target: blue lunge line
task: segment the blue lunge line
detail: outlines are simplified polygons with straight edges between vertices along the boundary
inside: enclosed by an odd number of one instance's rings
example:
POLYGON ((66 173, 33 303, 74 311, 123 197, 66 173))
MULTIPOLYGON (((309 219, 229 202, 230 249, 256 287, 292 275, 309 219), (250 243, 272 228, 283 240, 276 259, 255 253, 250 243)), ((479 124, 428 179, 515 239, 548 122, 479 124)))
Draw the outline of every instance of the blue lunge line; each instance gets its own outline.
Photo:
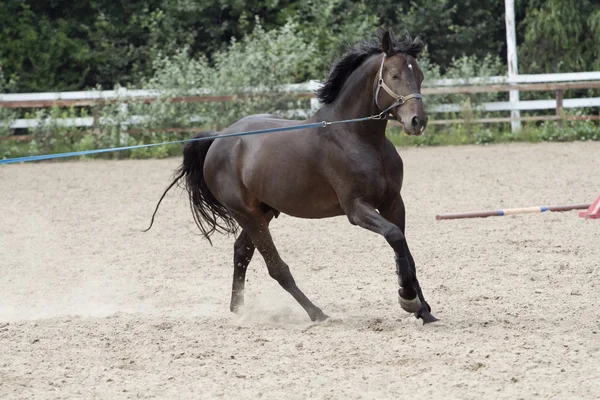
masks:
POLYGON ((382 119, 380 115, 374 115, 367 117, 330 122, 324 121, 279 128, 273 128, 222 135, 188 139, 166 142, 110 148, 72 152, 11 158, 0 160, 0 164, 7 164, 45 160, 69 157, 88 155, 144 148, 173 144, 180 144, 195 141, 220 139, 224 138, 275 132, 297 130, 312 128, 324 128, 330 125, 342 123, 358 122, 370 120, 377 120, 382 119))
POLYGON ((365 121, 371 119, 376 119, 371 117, 362 118, 339 121, 328 122, 324 121, 286 127, 265 129, 259 130, 228 134, 219 136, 213 136, 180 140, 167 142, 120 147, 100 149, 53 154, 30 156, 6 159, 0 160, 0 164, 6 164, 36 161, 87 155, 136 149, 152 147, 173 144, 180 144, 195 141, 220 139, 224 138, 274 132, 285 131, 298 130, 310 128, 323 128, 328 125, 341 123, 365 121))

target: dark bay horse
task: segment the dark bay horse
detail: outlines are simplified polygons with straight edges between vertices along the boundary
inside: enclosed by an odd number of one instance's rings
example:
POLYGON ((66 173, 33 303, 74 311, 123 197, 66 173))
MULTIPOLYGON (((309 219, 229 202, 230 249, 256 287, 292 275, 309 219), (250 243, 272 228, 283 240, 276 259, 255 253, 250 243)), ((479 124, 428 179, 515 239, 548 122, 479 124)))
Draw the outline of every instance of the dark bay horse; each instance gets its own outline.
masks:
MULTIPOLYGON (((152 221, 162 199, 171 187, 182 179, 189 194, 190 205, 196 223, 207 240, 214 232, 239 234, 234 244, 234 269, 230 310, 236 312, 243 303, 246 270, 256 248, 263 256, 270 275, 301 304, 312 321, 323 321, 329 317, 298 288, 287 264, 283 260, 273 242, 269 229, 270 220, 282 213, 301 218, 323 218, 346 215, 350 223, 382 235, 394 251, 399 285, 399 302, 402 308, 427 323, 435 321, 417 280, 415 264, 405 237, 405 208, 400 192, 403 179, 403 163, 395 147, 385 136, 387 120, 383 118, 353 123, 343 123, 320 128, 190 142, 184 148, 183 161, 175 179, 166 190, 156 206, 152 221)), ((328 78, 316 94, 324 106, 306 121, 287 120, 271 115, 254 115, 245 117, 219 133, 205 132, 195 137, 208 137, 269 128, 285 127, 319 121, 336 121, 373 115, 387 115, 388 110, 402 124, 406 134, 419 135, 424 132, 427 122, 420 91, 424 76, 416 61, 425 44, 417 38, 399 41, 391 32, 380 30, 376 40, 367 41, 352 48, 334 64, 328 78)))

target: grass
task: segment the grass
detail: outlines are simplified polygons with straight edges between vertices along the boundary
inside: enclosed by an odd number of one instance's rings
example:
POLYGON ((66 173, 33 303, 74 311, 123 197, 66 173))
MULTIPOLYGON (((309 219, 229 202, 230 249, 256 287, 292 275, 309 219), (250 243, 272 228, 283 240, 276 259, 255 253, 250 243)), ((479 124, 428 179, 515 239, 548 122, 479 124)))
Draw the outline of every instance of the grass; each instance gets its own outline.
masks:
POLYGON ((431 126, 427 128, 426 134, 420 137, 405 136, 400 127, 388 127, 388 136, 394 144, 401 147, 414 146, 439 146, 473 144, 482 144, 520 142, 529 142, 534 143, 541 142, 600 141, 600 125, 592 121, 566 121, 562 127, 555 122, 546 122, 539 125, 531 124, 525 124, 519 133, 510 133, 510 125, 492 127, 488 125, 456 124, 449 126, 431 126))

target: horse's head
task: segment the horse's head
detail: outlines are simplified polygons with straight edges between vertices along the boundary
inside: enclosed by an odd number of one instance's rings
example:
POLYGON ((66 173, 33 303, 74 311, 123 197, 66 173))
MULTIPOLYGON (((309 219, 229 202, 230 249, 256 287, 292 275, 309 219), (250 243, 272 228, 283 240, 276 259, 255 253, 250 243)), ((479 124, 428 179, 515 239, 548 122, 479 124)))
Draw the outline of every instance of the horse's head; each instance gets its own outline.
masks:
POLYGON ((424 110, 422 98, 420 92, 424 75, 419 67, 416 58, 424 45, 418 40, 410 43, 413 47, 405 51, 394 48, 394 41, 391 37, 389 31, 384 31, 381 40, 381 48, 383 53, 376 84, 375 99, 377 105, 381 111, 388 109, 391 113, 403 126, 405 132, 410 135, 421 135, 425 130, 428 118, 424 110))

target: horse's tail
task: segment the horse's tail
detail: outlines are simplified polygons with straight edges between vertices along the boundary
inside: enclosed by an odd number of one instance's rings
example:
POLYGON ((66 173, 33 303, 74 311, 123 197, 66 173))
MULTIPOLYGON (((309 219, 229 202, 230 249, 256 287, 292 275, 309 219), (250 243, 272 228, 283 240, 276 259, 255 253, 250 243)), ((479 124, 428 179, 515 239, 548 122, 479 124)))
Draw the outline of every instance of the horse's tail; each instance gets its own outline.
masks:
MULTIPOLYGON (((176 171, 174 180, 166 189, 158 202, 149 227, 145 231, 149 230, 152 226, 158 207, 168 191, 183 178, 184 182, 183 188, 188 192, 190 207, 196 224, 205 238, 211 242, 210 237, 214 232, 235 234, 238 229, 237 223, 227 210, 213 195, 207 185, 204 178, 204 163, 209 149, 214 139, 190 141, 184 147, 182 164, 176 171)), ((207 138, 216 136, 216 132, 201 132, 194 138, 207 138)))

